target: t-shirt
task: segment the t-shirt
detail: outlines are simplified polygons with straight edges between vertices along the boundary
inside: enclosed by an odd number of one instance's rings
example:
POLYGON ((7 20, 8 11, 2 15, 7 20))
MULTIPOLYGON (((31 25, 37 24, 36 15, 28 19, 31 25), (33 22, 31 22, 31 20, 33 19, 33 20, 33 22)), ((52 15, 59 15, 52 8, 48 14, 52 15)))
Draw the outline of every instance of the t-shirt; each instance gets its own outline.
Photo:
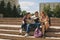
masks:
POLYGON ((35 23, 39 23, 39 18, 34 15, 35 16, 30 17, 33 19, 34 19, 35 23))
MULTIPOLYGON (((27 24, 27 18, 24 18, 24 23, 27 24)), ((31 18, 28 18, 28 20, 31 20, 31 18)))

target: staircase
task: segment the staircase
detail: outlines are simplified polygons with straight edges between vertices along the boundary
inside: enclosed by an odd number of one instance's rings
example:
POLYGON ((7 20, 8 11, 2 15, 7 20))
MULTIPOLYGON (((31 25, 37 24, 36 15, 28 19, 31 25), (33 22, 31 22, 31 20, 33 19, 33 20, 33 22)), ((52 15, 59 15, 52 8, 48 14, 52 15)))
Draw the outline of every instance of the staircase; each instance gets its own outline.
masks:
MULTIPOLYGON (((22 25, 8 25, 4 24, 6 25, 2 24, 4 25, 0 25, 0 39, 5 40, 40 40, 41 39, 42 40, 42 38, 35 38, 32 36, 25 37, 21 35, 19 35, 20 33, 19 34, 19 30, 21 26, 22 25)), ((23 34, 23 33, 22 32, 22 34, 23 34)), ((24 34, 25 34, 25 33, 24 32, 24 34)))
POLYGON ((19 31, 20 25, 0 25, 0 38, 7 39, 11 40, 9 39, 15 39, 15 38, 20 36, 19 33, 19 31))
MULTIPOLYGON (((36 38, 32 36, 25 37, 22 35, 18 35, 20 34, 19 31, 19 30, 21 26, 19 25, 8 25, 4 24, 6 25, 2 24, 4 25, 0 25, 0 39, 5 40, 53 40, 55 39, 50 39, 49 36, 44 39, 45 38, 36 38)), ((50 31, 53 29, 49 30, 50 31)), ((53 31, 55 31, 54 29, 53 31)), ((56 31, 58 31, 57 29, 56 31)), ((22 34, 23 34, 23 33, 22 32, 22 34)))
POLYGON ((22 23, 21 19, 19 18, 15 19, 15 18, 10 19, 12 18, 9 19, 9 18, 6 19, 5 17, 3 21, 1 17, 0 24, 1 22, 0 27, 0 40, 60 40, 60 32, 59 34, 60 30, 60 26, 52 26, 54 25, 50 26, 49 30, 47 30, 46 34, 45 32, 46 36, 45 38, 35 38, 33 35, 32 37, 33 33, 32 31, 30 34, 31 36, 26 37, 22 36, 25 34, 25 32, 22 33, 23 35, 20 34, 19 31, 21 26, 20 23, 22 23), (14 20, 14 21, 13 22, 13 20, 14 20))
POLYGON ((45 34, 47 38, 51 38, 49 37, 53 38, 57 38, 60 39, 60 18, 51 18, 51 26, 50 27, 45 34))
POLYGON ((22 24, 22 18, 0 18, 0 24, 7 24, 14 25, 18 25, 22 24))
POLYGON ((60 26, 60 18, 50 18, 51 22, 51 26, 60 26))

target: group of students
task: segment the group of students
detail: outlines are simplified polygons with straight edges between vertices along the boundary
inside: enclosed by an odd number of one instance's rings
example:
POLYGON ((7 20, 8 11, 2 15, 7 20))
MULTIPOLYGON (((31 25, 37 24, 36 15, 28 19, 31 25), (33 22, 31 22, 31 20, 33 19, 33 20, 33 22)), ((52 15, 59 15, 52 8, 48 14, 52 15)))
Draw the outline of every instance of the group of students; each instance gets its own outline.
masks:
POLYGON ((29 13, 31 12, 26 13, 26 14, 23 18, 23 22, 25 23, 23 23, 21 28, 23 29, 24 28, 26 32, 25 36, 29 36, 30 31, 33 30, 34 27, 34 29, 39 28, 39 30, 41 25, 42 27, 42 32, 41 30, 42 34, 45 28, 46 31, 49 27, 49 19, 47 15, 43 12, 42 12, 39 14, 37 10, 33 16, 29 13))

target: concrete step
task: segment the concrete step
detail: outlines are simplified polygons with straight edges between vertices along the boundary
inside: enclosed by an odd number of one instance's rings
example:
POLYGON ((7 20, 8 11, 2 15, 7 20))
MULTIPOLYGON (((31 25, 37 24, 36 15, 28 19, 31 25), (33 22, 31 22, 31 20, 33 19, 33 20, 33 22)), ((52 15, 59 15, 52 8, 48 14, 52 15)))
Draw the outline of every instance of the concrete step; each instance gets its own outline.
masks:
POLYGON ((60 26, 50 26, 49 28, 60 29, 60 26))
MULTIPOLYGON (((0 33, 9 34, 21 35, 25 35, 26 33, 24 30, 21 34, 20 31, 21 30, 12 30, 0 29, 0 33)), ((34 32, 32 31, 28 34, 31 36, 35 35, 34 34, 34 32)))
POLYGON ((6 24, 17 25, 21 25, 23 23, 21 22, 0 22, 0 24, 6 24))
POLYGON ((0 18, 0 24, 10 24, 15 25, 13 24, 20 25, 22 22, 22 18, 0 18))
POLYGON ((21 28, 17 27, 0 27, 0 29, 4 29, 11 30, 19 30, 21 28))
POLYGON ((12 34, 17 34, 18 35, 19 34, 19 30, 12 30, 0 29, 0 33, 12 34))
MULTIPOLYGON (((34 34, 34 32, 32 31, 28 34, 31 36, 35 35, 34 34)), ((24 30, 23 32, 18 35, 25 35, 26 33, 24 30)))
POLYGON ((1 40, 12 40, 10 39, 0 39, 1 40))
POLYGON ((53 40, 60 40, 60 37, 46 37, 46 39, 53 40))
POLYGON ((33 36, 31 36, 25 37, 21 35, 17 35, 5 34, 0 33, 0 38, 5 39, 17 40, 60 40, 60 38, 54 38, 48 37, 50 38, 46 37, 45 39, 43 38, 36 38, 33 36))
MULTIPOLYGON (((15 39, 15 40, 20 39, 27 38, 21 35, 17 35, 7 34, 0 33, 0 38, 11 39, 15 39)), ((30 37, 26 37, 29 38, 35 38, 32 36, 28 36, 30 37)))
POLYGON ((0 29, 4 29, 11 30, 19 30, 21 27, 21 25, 12 25, 0 24, 0 29))
POLYGON ((48 32, 44 34, 47 36, 45 37, 60 37, 60 32, 48 32))
POLYGON ((49 32, 60 32, 60 29, 50 28, 46 31, 49 32))
POLYGON ((51 23, 51 26, 60 26, 60 23, 51 23))
POLYGON ((14 25, 4 24, 0 24, 0 27, 21 27, 21 25, 14 25))

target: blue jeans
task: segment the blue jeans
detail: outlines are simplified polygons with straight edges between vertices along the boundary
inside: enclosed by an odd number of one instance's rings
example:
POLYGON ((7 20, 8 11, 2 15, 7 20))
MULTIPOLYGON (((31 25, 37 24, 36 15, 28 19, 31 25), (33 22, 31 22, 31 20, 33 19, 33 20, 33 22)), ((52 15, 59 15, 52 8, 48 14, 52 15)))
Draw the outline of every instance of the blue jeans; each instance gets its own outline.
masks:
POLYGON ((34 25, 39 28, 40 28, 41 23, 40 25, 40 23, 35 23, 34 25))
POLYGON ((27 24, 26 28, 26 32, 29 33, 31 28, 38 28, 36 27, 40 28, 40 23, 36 23, 32 24, 27 24))
POLYGON ((30 31, 30 24, 23 24, 22 26, 22 30, 23 28, 25 32, 26 31, 28 34, 30 31))
POLYGON ((27 24, 26 31, 26 33, 29 33, 30 31, 30 24, 27 24))

